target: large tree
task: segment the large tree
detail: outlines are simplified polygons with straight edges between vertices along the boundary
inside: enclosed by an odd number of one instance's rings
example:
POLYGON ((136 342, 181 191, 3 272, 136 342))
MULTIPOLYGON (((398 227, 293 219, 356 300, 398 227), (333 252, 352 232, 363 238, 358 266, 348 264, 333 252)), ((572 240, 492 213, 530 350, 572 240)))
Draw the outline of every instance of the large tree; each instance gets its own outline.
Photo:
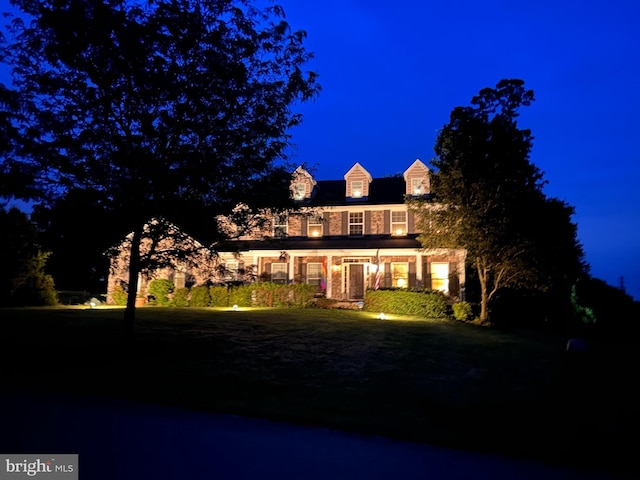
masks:
POLYGON ((20 96, 19 114, 13 124, 19 130, 21 141, 2 159, 4 171, 32 175, 33 183, 52 198, 73 189, 96 191, 103 206, 118 215, 121 234, 132 232, 129 272, 129 297, 125 317, 134 322, 134 298, 140 270, 140 248, 145 224, 152 218, 181 219, 198 218, 202 235, 215 236, 213 214, 227 211, 240 200, 250 205, 259 196, 256 187, 273 178, 272 186, 284 184, 281 160, 290 141, 289 129, 300 123, 301 116, 293 110, 297 102, 312 99, 319 90, 314 73, 301 70, 312 55, 303 47, 304 32, 291 30, 280 7, 255 8, 249 0, 11 0, 30 21, 17 18, 10 24, 11 40, 3 49, 2 59, 12 67, 13 83, 20 96))
POLYGON ((453 108, 449 122, 440 131, 434 148, 436 156, 432 163, 436 170, 432 179, 432 196, 430 200, 413 202, 413 207, 419 214, 419 226, 424 233, 419 237, 424 247, 445 247, 467 248, 467 258, 479 281, 480 321, 487 322, 489 318, 489 302, 501 289, 512 286, 545 290, 558 282, 571 285, 585 269, 582 250, 576 239, 576 227, 571 221, 572 208, 559 200, 547 198, 543 191, 543 173, 529 160, 533 139, 529 130, 519 128, 517 122, 518 110, 534 101, 533 91, 525 89, 522 80, 502 80, 493 88, 484 88, 471 101, 471 106, 453 108))

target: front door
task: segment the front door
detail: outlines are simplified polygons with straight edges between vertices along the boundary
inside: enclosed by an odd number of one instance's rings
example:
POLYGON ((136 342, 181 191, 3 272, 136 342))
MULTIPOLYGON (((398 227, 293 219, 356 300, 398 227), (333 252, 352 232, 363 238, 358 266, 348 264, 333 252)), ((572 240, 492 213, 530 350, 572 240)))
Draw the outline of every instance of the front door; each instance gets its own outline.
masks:
POLYGON ((349 299, 364 299, 364 264, 358 264, 354 263, 348 265, 348 284, 347 286, 349 299))

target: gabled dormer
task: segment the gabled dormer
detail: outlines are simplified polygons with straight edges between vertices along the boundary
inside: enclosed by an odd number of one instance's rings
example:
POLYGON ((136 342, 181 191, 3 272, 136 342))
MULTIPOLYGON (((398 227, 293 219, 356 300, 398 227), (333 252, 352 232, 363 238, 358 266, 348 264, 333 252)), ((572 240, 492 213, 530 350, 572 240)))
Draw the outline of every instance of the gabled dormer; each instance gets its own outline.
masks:
POLYGON ((372 179, 371 175, 357 162, 344 176, 346 189, 345 194, 346 199, 352 201, 367 200, 369 196, 369 190, 372 179))
POLYGON ((430 170, 423 162, 418 159, 416 159, 412 165, 404 172, 405 188, 405 194, 414 197, 426 195, 430 193, 430 170))
POLYGON ((300 166, 293 172, 290 187, 292 198, 296 201, 303 201, 311 198, 313 190, 316 184, 316 182, 310 174, 301 166, 300 166))

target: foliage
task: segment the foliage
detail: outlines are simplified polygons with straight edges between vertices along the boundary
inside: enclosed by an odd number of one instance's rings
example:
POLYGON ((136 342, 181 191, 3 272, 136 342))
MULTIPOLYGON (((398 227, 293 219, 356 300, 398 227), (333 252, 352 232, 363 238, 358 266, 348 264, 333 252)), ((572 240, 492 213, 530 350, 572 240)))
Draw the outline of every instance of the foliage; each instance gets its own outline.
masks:
POLYGON ((206 307, 210 306, 211 298, 209 291, 209 287, 205 285, 201 285, 192 287, 190 291, 190 299, 189 306, 194 307, 206 307))
POLYGON ((443 293, 438 291, 420 292, 407 291, 403 289, 396 289, 388 290, 381 289, 377 290, 368 290, 364 302, 364 310, 368 311, 390 313, 419 316, 425 318, 446 318, 448 309, 447 298, 443 293))
POLYGON ((127 293, 121 285, 116 285, 111 292, 111 297, 116 305, 121 306, 125 306, 127 301, 127 293))
POLYGON ((472 107, 454 107, 449 122, 440 131, 434 148, 436 155, 433 164, 437 169, 432 179, 432 198, 410 201, 410 206, 418 215, 417 228, 424 233, 419 238, 425 248, 451 247, 467 249, 467 261, 472 265, 480 285, 480 320, 485 323, 489 317, 489 302, 499 290, 509 286, 546 290, 552 285, 557 287, 555 294, 563 297, 568 303, 570 285, 586 271, 582 249, 576 238, 576 227, 571 221, 573 209, 557 199, 548 199, 543 192, 543 174, 529 159, 533 138, 529 130, 519 128, 517 121, 519 107, 530 105, 534 98, 533 91, 525 89, 522 80, 501 80, 494 89, 486 88, 471 100, 472 107), (549 235, 550 224, 555 235, 549 235))
POLYGON ((149 294, 153 296, 152 303, 156 305, 165 306, 169 305, 172 302, 168 295, 173 292, 175 287, 173 281, 166 279, 155 279, 150 281, 148 288, 149 294))
POLYGON ((452 306, 453 314, 454 318, 461 321, 467 321, 473 318, 473 312, 471 304, 465 301, 461 301, 453 304, 452 306))
POLYGON ((228 305, 237 305, 241 307, 248 307, 252 306, 252 302, 253 292, 258 288, 259 288, 258 284, 251 284, 247 285, 243 285, 231 286, 228 289, 228 305))
POLYGON ((44 271, 50 253, 42 250, 38 242, 38 232, 25 213, 15 208, 7 210, 0 209, 0 265, 0 305, 56 305, 57 300, 53 278, 44 271))
POLYGON ((229 305, 229 296, 228 287, 221 285, 216 285, 209 288, 210 299, 210 306, 215 307, 225 307, 229 305))
POLYGON ((313 300, 317 289, 315 285, 312 285, 304 283, 293 284, 293 305, 300 308, 305 308, 311 306, 313 300))
POLYGON ((189 307, 189 294, 190 292, 189 288, 184 287, 175 289, 171 304, 176 307, 189 307))
MULTIPOLYGON (((7 151, 1 151, 1 172, 17 172, 46 200, 72 189, 96 191, 97 202, 119 219, 119 238, 130 232, 128 319, 134 321, 133 294, 137 289, 138 275, 145 267, 140 257, 140 246, 147 234, 152 253, 159 242, 143 228, 151 218, 183 219, 183 226, 201 238, 213 239, 217 233, 200 221, 201 216, 227 212, 241 199, 251 206, 274 199, 273 188, 286 192, 287 169, 279 163, 290 145, 290 129, 301 123, 301 116, 291 107, 314 97, 319 90, 314 73, 301 70, 312 55, 304 49, 305 32, 290 30, 280 6, 255 7, 249 1, 175 0, 90 2, 73 0, 13 1, 29 20, 15 19, 8 28, 10 37, 0 56, 11 68, 17 101, 3 103, 0 118, 11 118, 12 136, 7 151)), ((155 258, 150 254, 146 259, 151 265, 155 258)))

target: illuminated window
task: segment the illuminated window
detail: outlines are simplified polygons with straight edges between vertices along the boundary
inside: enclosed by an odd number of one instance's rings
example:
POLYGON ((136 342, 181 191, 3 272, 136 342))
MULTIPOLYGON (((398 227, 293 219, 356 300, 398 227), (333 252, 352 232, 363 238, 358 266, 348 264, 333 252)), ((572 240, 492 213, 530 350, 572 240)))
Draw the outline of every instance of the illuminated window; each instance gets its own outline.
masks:
POLYGON ((274 218, 274 229, 273 236, 277 238, 287 237, 287 215, 276 215, 274 218))
POLYGON ((351 181, 351 197, 355 198, 359 198, 363 196, 363 181, 359 180, 355 181, 351 181))
POLYGON ((308 221, 308 237, 321 237, 323 234, 323 230, 322 219, 319 217, 311 217, 308 221))
POLYGON ((364 231, 364 212, 349 212, 349 236, 359 236, 363 235, 364 231))
POLYGON ((296 183, 294 187, 294 199, 297 200, 301 200, 305 198, 306 194, 306 184, 302 182, 300 183, 296 183))
POLYGON ((307 263, 307 283, 311 285, 315 285, 319 291, 321 289, 322 277, 322 263, 307 263))
POLYGON ((407 211, 391 211, 391 231, 392 235, 405 235, 407 232, 407 226, 406 228, 407 220, 407 211))
POLYGON ((287 263, 272 263, 271 266, 271 281, 275 283, 287 283, 287 263))
POLYGON ((392 263, 391 266, 392 283, 392 287, 404 288, 408 288, 408 263, 392 263))
POLYGON ((449 284, 449 263, 440 263, 432 262, 431 265, 431 290, 438 290, 447 293, 449 284))
POLYGON ((417 196, 425 194, 425 187, 424 180, 420 178, 412 178, 411 181, 411 194, 417 196))

